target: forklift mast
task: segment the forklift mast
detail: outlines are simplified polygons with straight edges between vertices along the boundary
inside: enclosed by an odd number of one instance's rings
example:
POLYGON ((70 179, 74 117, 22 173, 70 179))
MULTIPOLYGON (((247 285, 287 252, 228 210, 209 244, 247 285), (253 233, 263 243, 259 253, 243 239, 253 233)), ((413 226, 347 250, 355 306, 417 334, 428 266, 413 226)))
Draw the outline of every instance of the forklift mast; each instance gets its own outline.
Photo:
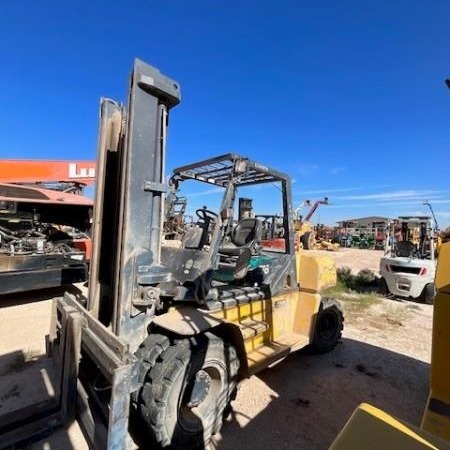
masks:
POLYGON ((171 274, 160 262, 165 184, 164 179, 166 141, 169 110, 180 102, 180 88, 178 83, 163 75, 156 69, 136 59, 130 81, 128 106, 126 110, 120 103, 107 99, 101 99, 98 153, 98 169, 94 214, 93 255, 89 283, 88 310, 106 326, 110 326, 112 331, 130 345, 133 352, 146 336, 146 327, 156 307, 160 292, 155 286, 160 283, 170 281, 171 274))

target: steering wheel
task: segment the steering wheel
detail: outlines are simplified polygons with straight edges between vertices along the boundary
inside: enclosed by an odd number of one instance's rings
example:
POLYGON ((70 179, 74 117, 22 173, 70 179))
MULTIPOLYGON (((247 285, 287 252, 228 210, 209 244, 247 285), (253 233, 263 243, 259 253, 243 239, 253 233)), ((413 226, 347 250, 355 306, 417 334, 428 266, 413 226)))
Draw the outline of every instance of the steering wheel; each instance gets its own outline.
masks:
POLYGON ((202 208, 200 208, 195 211, 198 218, 205 221, 206 222, 215 221, 215 220, 218 216, 218 214, 212 211, 202 208))

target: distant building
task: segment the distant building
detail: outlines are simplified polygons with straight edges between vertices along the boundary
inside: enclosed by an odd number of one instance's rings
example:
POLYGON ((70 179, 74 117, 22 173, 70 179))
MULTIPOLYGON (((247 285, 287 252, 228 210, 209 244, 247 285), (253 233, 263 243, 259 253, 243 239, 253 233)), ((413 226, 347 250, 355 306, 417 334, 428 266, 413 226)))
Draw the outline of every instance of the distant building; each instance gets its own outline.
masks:
POLYGON ((386 226, 388 221, 391 220, 387 217, 375 216, 371 216, 367 217, 348 219, 337 222, 340 228, 376 228, 386 226))

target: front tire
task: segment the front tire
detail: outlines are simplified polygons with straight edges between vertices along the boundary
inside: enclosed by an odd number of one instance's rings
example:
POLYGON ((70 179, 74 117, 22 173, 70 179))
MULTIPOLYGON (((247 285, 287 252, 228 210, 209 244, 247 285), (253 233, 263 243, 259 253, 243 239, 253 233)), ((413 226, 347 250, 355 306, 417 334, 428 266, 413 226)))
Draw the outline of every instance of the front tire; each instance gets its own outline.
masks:
POLYGON ((312 232, 308 231, 301 236, 301 241, 303 248, 303 249, 308 250, 312 249, 314 246, 314 235, 312 232))
POLYGON ((319 311, 316 320, 314 336, 311 345, 312 350, 317 353, 325 353, 334 349, 342 337, 342 334, 344 319, 342 308, 336 300, 332 299, 324 298, 321 303, 319 311))
POLYGON ((213 434, 219 431, 222 424, 224 412, 229 404, 236 387, 239 368, 239 360, 233 347, 211 333, 205 334, 175 341, 159 357, 155 364, 149 370, 139 397, 138 408, 139 415, 155 447, 162 449, 202 449, 208 445, 213 434))
POLYGON ((386 281, 384 277, 381 277, 378 281, 378 293, 383 296, 388 296, 390 292, 386 281))

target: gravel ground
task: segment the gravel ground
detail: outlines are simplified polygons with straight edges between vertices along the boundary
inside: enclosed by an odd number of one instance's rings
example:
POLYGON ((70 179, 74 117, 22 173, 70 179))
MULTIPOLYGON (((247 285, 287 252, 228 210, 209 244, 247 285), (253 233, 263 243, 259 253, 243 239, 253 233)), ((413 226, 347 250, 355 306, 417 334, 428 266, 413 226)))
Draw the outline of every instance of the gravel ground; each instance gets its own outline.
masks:
POLYGON ((308 251, 308 254, 326 255, 333 257, 338 267, 346 266, 350 267, 355 274, 362 269, 369 269, 379 274, 379 262, 384 253, 382 250, 361 250, 350 248, 340 248, 338 251, 332 252, 324 250, 316 250, 308 251))
MULTIPOLYGON (((304 352, 293 354, 282 363, 242 382, 230 416, 225 424, 221 434, 216 437, 212 447, 220 450, 243 449, 287 449, 326 450, 357 405, 364 401, 380 407, 402 419, 418 425, 424 408, 427 392, 431 342, 432 306, 379 298, 376 303, 356 314, 354 310, 347 317, 343 340, 333 352, 323 355, 314 355, 304 352)), ((53 395, 46 380, 47 363, 44 354, 44 335, 49 331, 51 298, 60 293, 56 291, 47 291, 37 295, 17 296, 0 299, 0 414, 18 405, 25 405, 36 397, 43 398, 53 395)), ((88 450, 87 445, 77 424, 73 424, 28 446, 28 450, 88 450)), ((365 267, 377 270, 381 252, 366 250, 343 249, 338 252, 315 251, 335 257, 338 266, 348 265, 356 272, 365 267)))

